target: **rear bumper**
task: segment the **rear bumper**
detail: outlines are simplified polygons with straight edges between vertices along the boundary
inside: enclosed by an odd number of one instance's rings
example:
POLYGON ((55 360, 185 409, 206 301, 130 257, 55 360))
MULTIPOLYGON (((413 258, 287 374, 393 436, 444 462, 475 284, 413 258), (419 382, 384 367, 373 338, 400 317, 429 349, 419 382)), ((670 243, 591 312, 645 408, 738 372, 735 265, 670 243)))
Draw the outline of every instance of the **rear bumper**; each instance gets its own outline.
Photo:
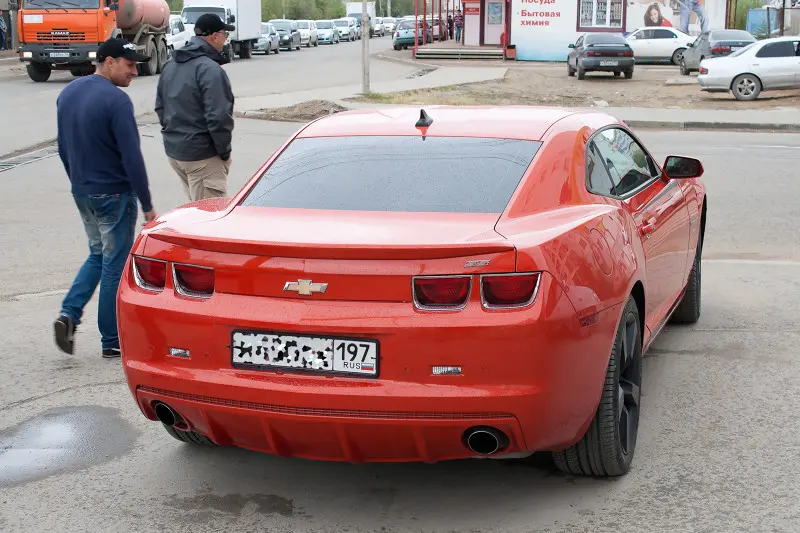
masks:
POLYGON ((85 64, 93 62, 99 45, 95 43, 87 43, 83 44, 75 43, 69 43, 69 46, 55 43, 24 43, 20 45, 20 60, 23 62, 38 62, 47 63, 55 66, 62 65, 72 65, 85 64))
POLYGON ((581 64, 586 71, 609 71, 609 72, 633 69, 635 64, 635 58, 631 57, 618 57, 616 58, 585 58, 581 59, 581 64), (616 62, 616 64, 607 64, 610 62, 616 62))
POLYGON ((698 76, 698 83, 702 91, 713 92, 729 92, 732 80, 729 76, 722 77, 705 75, 702 74, 698 76))
POLYGON ((534 305, 524 310, 492 312, 481 309, 479 297, 459 313, 423 313, 404 303, 315 301, 216 294, 200 304, 176 297, 169 288, 162 294, 149 294, 132 287, 127 268, 120 285, 118 308, 123 368, 131 391, 143 415, 155 421, 153 401, 168 403, 186 422, 186 428, 204 434, 217 443, 285 456, 338 461, 437 461, 475 456, 461 439, 468 428, 487 425, 505 432, 510 442, 502 454, 562 449, 579 440, 594 415, 599 400, 619 312, 617 306, 601 313, 593 325, 581 327, 572 306, 555 281, 545 273, 534 305), (380 341, 379 377, 361 378, 232 368, 230 347, 231 331, 240 328, 368 337, 380 341), (432 365, 461 366, 462 375, 432 375, 432 365), (170 357, 170 347, 190 350, 190 358, 170 357))

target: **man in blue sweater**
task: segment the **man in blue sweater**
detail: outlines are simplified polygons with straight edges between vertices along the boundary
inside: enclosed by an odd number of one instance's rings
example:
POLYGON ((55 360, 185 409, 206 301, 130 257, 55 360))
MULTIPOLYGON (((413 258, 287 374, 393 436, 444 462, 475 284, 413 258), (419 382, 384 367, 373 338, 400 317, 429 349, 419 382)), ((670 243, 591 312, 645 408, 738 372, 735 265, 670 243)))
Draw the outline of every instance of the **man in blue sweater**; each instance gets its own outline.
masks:
POLYGON ((127 87, 136 73, 137 62, 148 61, 148 57, 137 53, 134 45, 122 39, 109 39, 98 48, 96 74, 70 82, 63 90, 57 101, 58 142, 59 154, 71 183, 71 191, 88 237, 90 254, 79 271, 70 290, 63 300, 60 315, 54 324, 56 344, 67 353, 74 353, 74 335, 86 305, 100 284, 98 319, 103 358, 120 357, 116 310, 116 296, 122 272, 135 238, 137 215, 137 198, 141 204, 145 220, 150 221, 157 217, 151 203, 147 173, 140 147, 140 139, 131 98, 117 87, 127 87))

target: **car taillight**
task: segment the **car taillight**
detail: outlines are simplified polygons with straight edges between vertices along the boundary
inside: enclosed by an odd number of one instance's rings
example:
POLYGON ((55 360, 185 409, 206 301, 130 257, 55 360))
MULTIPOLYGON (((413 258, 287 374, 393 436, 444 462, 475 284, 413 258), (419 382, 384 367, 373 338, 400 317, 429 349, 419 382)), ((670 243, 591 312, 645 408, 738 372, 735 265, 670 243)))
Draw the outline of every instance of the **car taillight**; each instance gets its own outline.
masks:
POLYGON ((596 54, 596 52, 591 51, 587 51, 586 54, 586 56, 595 56, 596 54))
POLYGON ((726 53, 731 51, 731 48, 728 46, 715 46, 713 47, 712 48, 712 53, 726 53))
POLYGON ((469 297, 472 276, 446 276, 444 277, 425 277, 415 278, 413 282, 413 293, 415 305, 420 308, 426 309, 455 309, 464 307, 469 297))
POLYGON ((213 294, 215 285, 215 273, 213 268, 181 264, 173 264, 173 274, 175 287, 178 293, 184 296, 206 298, 210 297, 213 294))
POLYGON ((152 291, 161 291, 165 287, 167 272, 167 262, 165 261, 135 256, 133 258, 133 265, 134 279, 137 285, 141 288, 152 291))
POLYGON ((709 72, 707 68, 701 67, 699 71, 700 74, 708 74, 708 72, 709 72))
POLYGON ((485 307, 497 308, 526 306, 531 303, 534 299, 540 277, 540 273, 527 273, 523 274, 491 274, 481 276, 481 290, 482 302, 485 307))
POLYGON ((624 54, 625 57, 631 57, 633 56, 633 52, 631 51, 625 51, 624 54))

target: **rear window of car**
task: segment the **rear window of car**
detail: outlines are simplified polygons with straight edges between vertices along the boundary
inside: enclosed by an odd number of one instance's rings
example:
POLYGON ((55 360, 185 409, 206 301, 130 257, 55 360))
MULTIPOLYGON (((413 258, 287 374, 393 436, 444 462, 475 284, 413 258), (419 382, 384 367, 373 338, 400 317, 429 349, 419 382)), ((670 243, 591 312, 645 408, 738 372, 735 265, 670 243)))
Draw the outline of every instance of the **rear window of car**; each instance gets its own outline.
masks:
POLYGON ((397 25, 397 29, 401 29, 404 30, 409 29, 413 29, 414 25, 414 21, 402 21, 397 25))
POLYGON ((309 23, 307 22, 298 22, 298 27, 301 29, 309 29, 309 23))
POLYGON ((711 32, 710 39, 712 41, 730 40, 745 41, 755 41, 756 39, 748 32, 740 30, 719 30, 711 32))
POLYGON ((491 138, 442 137, 400 136, 351 136, 295 139, 277 158, 257 182, 242 202, 243 206, 298 208, 304 209, 409 212, 502 213, 541 144, 540 142, 491 138))
POLYGON ((592 34, 586 36, 585 41, 585 45, 608 44, 627 44, 627 42, 623 36, 614 34, 592 34))

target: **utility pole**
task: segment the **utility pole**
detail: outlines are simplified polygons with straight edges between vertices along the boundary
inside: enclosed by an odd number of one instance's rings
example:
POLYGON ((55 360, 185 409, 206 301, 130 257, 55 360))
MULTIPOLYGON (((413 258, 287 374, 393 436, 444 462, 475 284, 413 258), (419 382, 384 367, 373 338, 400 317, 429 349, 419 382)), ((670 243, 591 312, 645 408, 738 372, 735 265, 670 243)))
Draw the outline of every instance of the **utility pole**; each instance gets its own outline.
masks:
POLYGON ((370 91, 369 68, 369 52, 370 26, 369 15, 367 11, 367 0, 362 0, 362 11, 361 15, 362 21, 362 94, 367 95, 370 91))
POLYGON ((391 4, 391 0, 388 0, 387 12, 387 16, 390 17, 392 17, 391 4))
POLYGON ((17 29, 17 23, 19 4, 17 0, 9 0, 9 10, 10 26, 8 29, 12 36, 12 50, 16 51, 19 48, 20 42, 17 29))

